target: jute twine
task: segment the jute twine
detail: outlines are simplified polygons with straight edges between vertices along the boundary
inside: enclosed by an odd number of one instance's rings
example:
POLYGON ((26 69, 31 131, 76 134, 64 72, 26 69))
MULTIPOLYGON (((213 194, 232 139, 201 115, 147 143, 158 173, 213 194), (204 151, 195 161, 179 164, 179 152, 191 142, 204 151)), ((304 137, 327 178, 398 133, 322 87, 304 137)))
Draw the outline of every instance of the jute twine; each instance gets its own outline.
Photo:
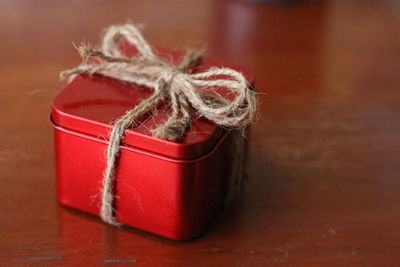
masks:
POLYGON ((191 123, 191 113, 195 112, 220 126, 236 129, 234 167, 233 176, 228 194, 228 200, 233 198, 240 190, 242 182, 243 164, 243 139, 239 132, 247 127, 252 120, 256 112, 256 94, 251 88, 242 74, 230 68, 211 68, 204 72, 191 74, 189 68, 202 59, 202 54, 193 50, 188 51, 178 66, 162 60, 156 55, 137 27, 131 24, 111 26, 107 29, 103 38, 101 49, 96 49, 86 44, 82 44, 78 49, 83 61, 79 66, 59 73, 62 80, 68 77, 72 78, 79 74, 98 74, 116 79, 134 85, 153 89, 152 95, 127 112, 116 121, 111 132, 108 145, 106 169, 104 173, 101 208, 101 219, 110 224, 119 225, 115 217, 114 203, 115 199, 114 188, 117 161, 120 153, 120 147, 124 138, 124 131, 132 126, 140 116, 154 108, 162 101, 168 101, 171 112, 170 117, 161 125, 152 131, 153 136, 164 140, 175 141, 183 135, 191 123), (133 57, 128 57, 123 54, 120 48, 123 39, 138 49, 138 54, 133 57), (215 91, 216 87, 225 88, 235 97, 232 101, 218 95, 215 91))

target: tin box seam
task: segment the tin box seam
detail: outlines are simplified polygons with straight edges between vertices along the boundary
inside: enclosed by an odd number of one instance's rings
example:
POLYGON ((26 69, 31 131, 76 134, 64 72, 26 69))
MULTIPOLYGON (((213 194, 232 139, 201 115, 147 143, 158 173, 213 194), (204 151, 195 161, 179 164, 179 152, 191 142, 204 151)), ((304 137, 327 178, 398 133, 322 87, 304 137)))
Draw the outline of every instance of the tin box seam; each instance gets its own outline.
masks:
MULTIPOLYGON (((215 145, 209 151, 202 155, 193 159, 176 159, 159 154, 146 150, 137 149, 137 148, 126 145, 125 144, 120 146, 121 149, 142 154, 167 161, 175 163, 186 164, 195 163, 205 159, 211 156, 218 148, 223 142, 227 138, 228 132, 225 132, 215 145)), ((106 144, 110 143, 109 142, 94 136, 93 136, 79 132, 62 127, 56 124, 55 124, 50 113, 50 122, 54 129, 61 131, 65 133, 69 134, 86 139, 106 144)))
MULTIPOLYGON (((143 147, 142 148, 140 144, 136 145, 131 143, 125 143, 126 146, 137 148, 137 149, 149 151, 156 154, 162 155, 176 159, 194 159, 201 156, 206 154, 217 144, 219 140, 226 132, 226 130, 222 129, 223 130, 214 132, 216 138, 212 138, 213 140, 211 144, 207 146, 207 150, 201 149, 200 153, 194 151, 194 155, 189 155, 180 157, 166 154, 147 148, 143 147)), ((62 117, 70 119, 76 119, 77 116, 65 112, 56 107, 53 99, 53 102, 51 108, 51 114, 53 123, 62 128, 81 133, 87 135, 98 137, 103 136, 92 133, 85 132, 75 128, 71 128, 57 121, 57 119, 62 117)), ((133 131, 129 131, 129 135, 135 135, 140 138, 151 139, 158 140, 158 141, 167 143, 167 146, 171 145, 174 149, 178 149, 176 147, 178 144, 183 150, 192 149, 197 150, 200 148, 198 146, 200 143, 185 144, 185 143, 180 144, 163 140, 158 139, 148 135, 138 132, 133 131)), ((79 121, 89 124, 91 124, 101 128, 104 127, 109 128, 109 132, 111 132, 112 127, 108 124, 88 119, 80 116, 79 121)), ((63 90, 61 90, 54 99, 57 99, 58 95, 63 90)))

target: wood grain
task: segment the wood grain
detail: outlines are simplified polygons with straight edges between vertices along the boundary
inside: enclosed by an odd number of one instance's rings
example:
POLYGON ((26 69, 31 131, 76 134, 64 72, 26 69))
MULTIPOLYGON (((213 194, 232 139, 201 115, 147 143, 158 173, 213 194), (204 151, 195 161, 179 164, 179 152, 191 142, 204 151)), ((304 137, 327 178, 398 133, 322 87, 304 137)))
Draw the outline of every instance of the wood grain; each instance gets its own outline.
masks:
POLYGON ((332 0, 286 5, 259 4, 243 1, 214 0, 202 1, 110 1, 3 0, 0 4, 0 98, 2 102, 0 112, 0 266, 80 266, 142 264, 166 266, 255 266, 276 264, 291 266, 396 266, 400 264, 400 95, 399 91, 400 77, 400 5, 395 1, 350 1, 332 0), (261 95, 261 116, 253 128, 250 140, 250 177, 246 194, 235 210, 224 212, 201 237, 189 242, 174 242, 129 228, 120 229, 105 225, 96 218, 59 206, 55 199, 55 180, 52 130, 48 122, 51 99, 62 84, 58 79, 58 71, 78 64, 79 58, 71 43, 86 39, 94 43, 98 42, 100 29, 110 24, 124 21, 146 22, 145 34, 150 42, 167 47, 178 48, 207 46, 209 55, 246 67, 254 73, 261 95))

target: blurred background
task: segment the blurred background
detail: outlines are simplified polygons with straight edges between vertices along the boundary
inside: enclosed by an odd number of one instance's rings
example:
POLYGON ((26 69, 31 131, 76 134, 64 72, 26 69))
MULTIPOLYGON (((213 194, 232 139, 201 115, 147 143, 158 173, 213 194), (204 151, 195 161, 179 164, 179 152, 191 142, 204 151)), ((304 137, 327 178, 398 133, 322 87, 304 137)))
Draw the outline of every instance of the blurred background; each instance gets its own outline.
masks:
POLYGON ((329 265, 395 266, 400 248, 400 169, 398 161, 400 154, 400 92, 400 2, 395 0, 351 0, 279 1, 200 0, 144 1, 102 0, 69 1, 47 0, 1 0, 0 5, 0 124, 0 263, 19 264, 82 264, 107 263, 106 259, 153 264, 187 265, 194 262, 213 264, 241 263, 248 266, 279 263, 296 266, 329 265), (250 133, 249 180, 246 193, 237 210, 223 213, 204 236, 193 242, 175 243, 136 230, 107 228, 95 218, 62 208, 56 204, 53 138, 48 118, 51 100, 63 84, 58 78, 60 71, 77 65, 81 59, 72 44, 87 40, 94 44, 99 43, 102 29, 110 25, 128 21, 143 23, 145 36, 151 44, 173 48, 206 47, 208 56, 242 66, 252 72, 260 93, 260 117, 250 133))

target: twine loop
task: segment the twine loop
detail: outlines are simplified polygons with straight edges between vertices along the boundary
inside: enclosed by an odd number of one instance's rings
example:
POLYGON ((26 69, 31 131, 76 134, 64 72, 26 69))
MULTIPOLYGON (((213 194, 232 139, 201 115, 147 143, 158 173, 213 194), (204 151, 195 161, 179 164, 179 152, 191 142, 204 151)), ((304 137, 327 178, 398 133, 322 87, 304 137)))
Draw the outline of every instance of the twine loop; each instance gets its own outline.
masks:
POLYGON ((154 137, 170 141, 174 141, 181 137, 190 125, 191 112, 195 110, 198 116, 204 117, 220 126, 239 129, 244 129, 252 120, 256 112, 256 94, 250 87, 245 78, 241 73, 229 68, 220 68, 214 67, 199 73, 191 73, 190 68, 202 59, 202 53, 192 50, 187 51, 183 59, 178 66, 162 60, 156 55, 137 27, 131 24, 110 26, 104 34, 101 50, 95 49, 86 44, 82 44, 78 49, 83 61, 79 66, 59 73, 62 79, 71 78, 79 74, 98 74, 116 79, 120 81, 142 87, 151 88, 153 91, 152 95, 133 108, 129 110, 115 122, 110 137, 107 152, 107 165, 104 175, 102 195, 101 217, 105 222, 115 225, 120 224, 115 220, 114 202, 115 198, 114 193, 115 165, 118 158, 125 130, 131 127, 140 116, 148 112, 162 101, 168 100, 172 114, 164 123, 152 131, 154 137), (126 57, 121 50, 121 43, 123 39, 138 50, 138 54, 133 57, 126 57), (216 92, 217 87, 225 88, 230 94, 234 96, 232 100, 225 99, 216 92))

